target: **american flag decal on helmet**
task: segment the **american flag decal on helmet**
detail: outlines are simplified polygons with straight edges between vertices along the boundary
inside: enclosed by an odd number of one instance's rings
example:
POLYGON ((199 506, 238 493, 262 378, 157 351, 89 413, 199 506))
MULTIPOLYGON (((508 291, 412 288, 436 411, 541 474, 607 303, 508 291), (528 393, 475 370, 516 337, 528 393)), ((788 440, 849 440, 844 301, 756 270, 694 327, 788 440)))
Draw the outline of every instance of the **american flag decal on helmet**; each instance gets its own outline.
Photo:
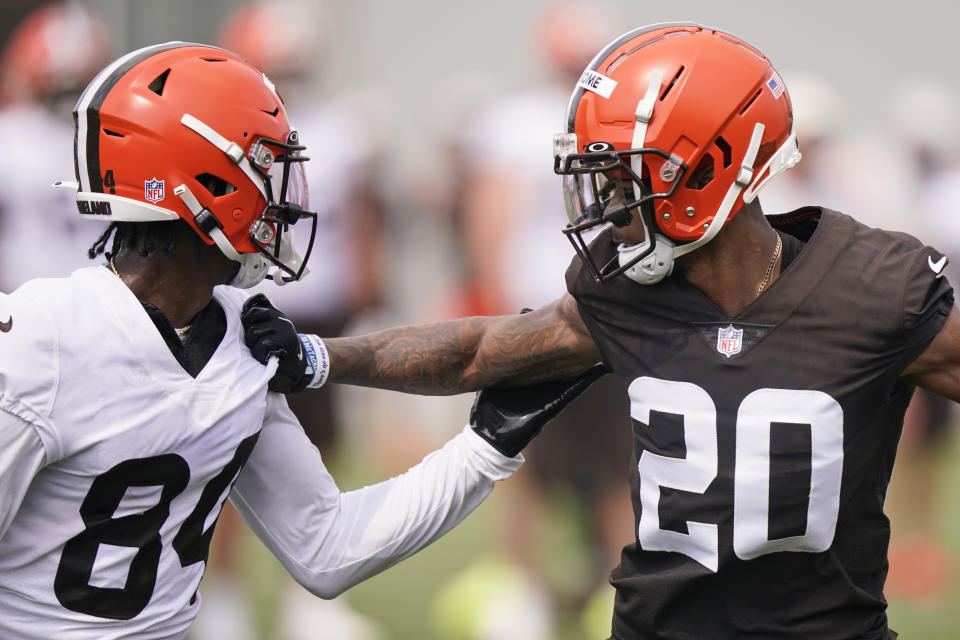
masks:
POLYGON ((770 79, 766 82, 766 86, 771 90, 774 98, 779 98, 784 93, 785 87, 783 82, 778 73, 774 72, 770 79))

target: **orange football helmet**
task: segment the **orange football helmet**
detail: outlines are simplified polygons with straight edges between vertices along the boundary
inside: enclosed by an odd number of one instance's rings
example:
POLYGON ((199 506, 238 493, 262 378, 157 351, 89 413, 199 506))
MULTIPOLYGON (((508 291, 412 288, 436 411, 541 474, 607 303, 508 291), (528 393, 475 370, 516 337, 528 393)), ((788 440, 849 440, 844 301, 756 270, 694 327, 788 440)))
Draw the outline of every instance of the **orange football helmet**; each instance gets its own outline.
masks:
POLYGON ((308 210, 308 192, 302 164, 306 159, 297 133, 288 121, 283 102, 266 76, 239 56, 218 48, 177 41, 136 50, 106 66, 85 89, 75 107, 75 162, 78 211, 84 219, 137 222, 184 219, 208 244, 216 244, 226 256, 242 265, 231 285, 249 288, 269 275, 279 284, 304 277, 317 226, 316 214, 308 210), (313 220, 307 252, 301 258, 293 247, 291 226, 304 217, 313 220))
POLYGON ((671 272, 674 259, 707 244, 770 178, 800 161, 790 100, 780 76, 762 53, 731 34, 692 23, 667 23, 639 28, 616 39, 595 56, 578 82, 568 105, 565 132, 554 137, 554 170, 562 176, 569 223, 564 232, 597 279, 603 282, 622 273, 643 284, 655 283, 671 272), (596 264, 581 233, 607 223, 622 226, 630 223, 633 215, 640 215, 646 232, 643 244, 619 246, 618 256, 605 265, 596 264))

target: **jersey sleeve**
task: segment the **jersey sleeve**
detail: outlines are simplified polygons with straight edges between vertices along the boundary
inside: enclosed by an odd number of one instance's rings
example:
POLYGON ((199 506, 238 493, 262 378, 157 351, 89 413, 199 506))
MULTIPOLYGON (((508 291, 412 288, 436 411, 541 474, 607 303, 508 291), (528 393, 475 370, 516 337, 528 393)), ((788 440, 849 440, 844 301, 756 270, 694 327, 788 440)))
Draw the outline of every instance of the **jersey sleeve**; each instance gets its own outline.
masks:
POLYGON ((259 441, 239 477, 230 498, 246 522, 298 582, 313 593, 324 598, 334 598, 343 591, 422 549, 458 524, 491 492, 494 482, 509 477, 521 464, 522 458, 505 458, 467 428, 404 474, 354 491, 341 492, 325 467, 318 451, 309 441, 282 396, 272 393, 259 441))
POLYGON ((899 370, 904 369, 923 352, 943 327, 953 307, 954 301, 953 289, 943 273, 947 258, 933 248, 927 246, 913 249, 907 252, 904 258, 906 276, 902 296, 902 353, 899 370))
POLYGON ((17 512, 37 472, 42 468, 46 457, 43 444, 33 425, 5 411, 0 410, 0 538, 1 540, 17 512))
POLYGON ((61 450, 60 440, 50 418, 59 380, 59 340, 56 325, 44 310, 47 291, 41 286, 29 282, 11 295, 0 295, 0 347, 0 409, 32 425, 41 439, 49 462, 59 459, 61 450))

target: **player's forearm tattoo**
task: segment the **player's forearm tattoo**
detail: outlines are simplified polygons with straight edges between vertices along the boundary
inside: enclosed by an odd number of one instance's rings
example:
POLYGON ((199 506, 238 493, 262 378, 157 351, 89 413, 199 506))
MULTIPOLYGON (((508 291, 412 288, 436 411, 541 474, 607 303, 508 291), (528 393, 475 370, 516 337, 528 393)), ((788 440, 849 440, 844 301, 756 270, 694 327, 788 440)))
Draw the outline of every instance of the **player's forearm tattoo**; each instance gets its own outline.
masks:
POLYGON ((562 325, 516 320, 516 316, 466 318, 429 325, 399 327, 357 337, 324 339, 331 356, 331 381, 429 395, 446 395, 467 392, 494 385, 523 385, 579 373, 598 360, 593 349, 582 349, 571 343, 570 332, 562 325))

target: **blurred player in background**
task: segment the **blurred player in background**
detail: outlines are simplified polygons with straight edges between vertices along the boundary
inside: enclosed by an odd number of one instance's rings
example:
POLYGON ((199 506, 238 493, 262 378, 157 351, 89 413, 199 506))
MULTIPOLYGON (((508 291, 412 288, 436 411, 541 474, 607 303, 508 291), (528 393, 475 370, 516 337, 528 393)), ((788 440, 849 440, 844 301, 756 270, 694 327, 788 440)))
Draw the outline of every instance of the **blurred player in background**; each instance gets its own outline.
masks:
POLYGON ((784 72, 784 81, 789 86, 795 124, 798 132, 798 142, 803 147, 803 161, 764 187, 763 200, 767 214, 785 213, 813 203, 842 211, 855 211, 859 209, 843 191, 843 169, 835 166, 834 158, 846 129, 846 116, 839 93, 826 79, 815 73, 803 70, 789 70, 784 72))
MULTIPOLYGON (((290 318, 299 324, 316 328, 319 335, 339 335, 351 320, 383 302, 383 265, 386 258, 385 214, 376 181, 379 143, 373 126, 348 107, 348 96, 328 96, 323 93, 323 74, 330 22, 325 3, 302 0, 262 0, 241 5, 220 24, 217 44, 240 55, 265 72, 277 86, 292 122, 304 138, 315 141, 305 171, 314 196, 310 206, 319 216, 313 254, 325 258, 310 264, 311 276, 296 287, 261 286, 257 291, 268 291, 272 299, 281 300, 290 318)), ((243 595, 237 592, 236 569, 239 520, 228 510, 214 546, 214 570, 204 586, 214 604, 206 608, 194 632, 197 639, 222 637, 226 624, 249 630, 251 609, 243 595)), ((343 625, 346 632, 358 638, 378 637, 371 625, 345 609, 344 599, 325 603, 306 596, 292 583, 276 619, 288 628, 283 631, 290 640, 312 634, 311 628, 343 625)), ((304 426, 310 439, 334 465, 340 440, 336 389, 323 389, 315 399, 292 395, 289 404, 304 426)), ((309 238, 300 234, 296 241, 302 252, 309 238)))
MULTIPOLYGON (((953 561, 937 534, 937 476, 940 461, 950 437, 954 436, 957 414, 955 406, 948 400, 920 388, 912 400, 905 417, 904 430, 898 450, 898 464, 891 488, 889 510, 898 517, 893 522, 890 551, 890 572, 887 583, 890 596, 924 603, 938 600, 946 595, 954 573, 953 561)), ((952 85, 937 77, 919 76, 891 86, 885 121, 894 135, 907 179, 902 182, 913 186, 918 199, 904 206, 901 227, 919 237, 936 241, 950 257, 960 263, 960 173, 956 170, 960 163, 960 122, 956 119, 960 109, 960 96, 952 85)), ((950 263, 944 269, 954 282, 960 274, 958 264, 950 263)))
MULTIPOLYGON (((250 60, 274 81, 286 104, 291 119, 306 138, 320 141, 307 168, 307 177, 316 196, 311 204, 319 218, 315 252, 326 259, 311 267, 311 277, 300 289, 270 290, 271 298, 282 300, 292 320, 337 336, 356 315, 374 308, 384 300, 384 266, 386 258, 386 215, 377 180, 382 149, 377 127, 347 95, 324 95, 323 76, 327 31, 333 28, 325 3, 302 0, 265 0, 243 5, 226 19, 217 38, 219 45, 250 60), (273 37, 283 32, 284 38, 273 37)), ((310 440, 328 450, 337 443, 335 393, 320 393, 314 403, 292 398, 291 407, 298 416, 311 416, 310 440)), ((300 236, 298 242, 302 245, 308 240, 300 236)))
MULTIPOLYGON (((480 111, 461 137, 463 167, 454 239, 463 248, 464 276, 455 295, 461 301, 457 316, 507 314, 549 303, 564 292, 563 270, 576 253, 563 235, 549 233, 564 207, 560 179, 549 164, 551 138, 569 100, 569 90, 596 51, 614 35, 615 13, 609 4, 565 0, 547 3, 538 16, 530 39, 548 76, 541 83, 507 94, 480 111)), ((517 634, 530 640, 556 638, 556 625, 573 626, 586 601, 599 587, 606 587, 606 575, 630 536, 629 497, 624 480, 629 470, 628 403, 624 384, 611 375, 591 387, 528 452, 527 470, 507 490, 509 505, 500 528, 511 532, 500 541, 501 576, 513 574, 514 589, 502 588, 503 577, 483 588, 467 589, 456 579, 450 588, 474 594, 475 602, 454 604, 452 597, 441 595, 437 617, 462 624, 462 617, 443 610, 470 611, 475 620, 472 638, 492 640, 517 634), (586 570, 570 574, 545 566, 539 551, 547 534, 550 505, 562 504, 562 519, 569 519, 582 537, 586 570), (601 426, 587 442, 582 438, 582 425, 588 421, 601 426)), ((473 566, 465 571, 464 580, 479 573, 473 566)), ((477 564, 490 565, 491 558, 479 558, 477 564)), ((440 622, 439 635, 451 636, 440 622)))
POLYGON ((30 278, 61 275, 86 264, 87 230, 78 218, 75 205, 69 193, 50 187, 54 182, 74 173, 70 161, 73 145, 71 111, 80 93, 93 76, 109 59, 111 52, 109 35, 101 19, 81 2, 73 1, 48 4, 24 18, 5 45, 0 60, 0 137, 9 148, 20 152, 0 154, 0 291, 9 291, 30 278))

